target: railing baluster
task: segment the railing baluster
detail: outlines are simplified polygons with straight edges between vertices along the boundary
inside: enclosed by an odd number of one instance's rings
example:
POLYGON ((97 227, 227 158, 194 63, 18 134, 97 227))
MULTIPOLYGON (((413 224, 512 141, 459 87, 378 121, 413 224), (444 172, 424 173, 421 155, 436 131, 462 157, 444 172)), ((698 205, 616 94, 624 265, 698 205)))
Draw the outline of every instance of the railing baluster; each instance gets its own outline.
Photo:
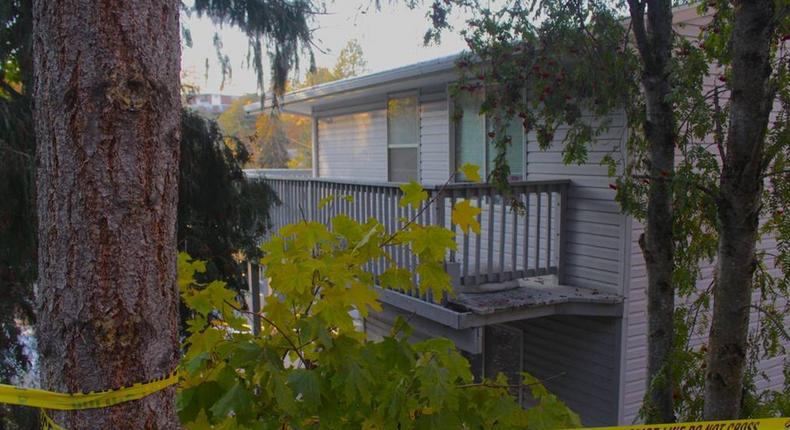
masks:
POLYGON ((523 246, 523 277, 528 277, 529 265, 528 258, 529 260, 529 238, 530 216, 530 209, 531 197, 529 188, 526 188, 523 194, 525 209, 524 237, 523 246))
MULTIPOLYGON (((452 212, 456 203, 455 190, 450 190, 450 213, 452 218, 452 212)), ((455 224, 451 222, 451 227, 453 234, 454 241, 458 241, 454 238, 457 238, 457 228, 455 224)), ((456 252, 452 250, 450 252, 450 261, 455 262, 456 260, 456 252)))
POLYGON ((494 224, 495 211, 494 200, 494 188, 490 187, 488 190, 488 211, 487 248, 487 259, 486 278, 486 282, 493 282, 494 266, 494 224))
POLYGON ((536 193, 537 200, 536 205, 536 225, 535 234, 536 232, 535 258, 534 256, 535 262, 534 267, 536 276, 540 275, 540 257, 541 228, 542 204, 542 191, 539 186, 536 193))
POLYGON ((551 273, 551 246, 553 238, 551 232, 552 234, 552 213, 554 209, 552 203, 552 197, 553 193, 550 189, 547 195, 547 213, 546 234, 547 238, 546 243, 546 269, 547 273, 551 273))
MULTIPOLYGON (((462 285, 466 286, 470 284, 469 279, 469 245, 470 237, 468 229, 464 233, 463 238, 462 265, 463 263, 462 274, 462 285)), ((464 195, 464 198, 467 202, 470 201, 470 190, 471 189, 467 188, 464 195)))
POLYGON ((564 278, 565 274, 564 268, 565 260, 565 241, 567 225, 566 220, 568 209, 567 197, 568 195, 568 186, 564 184, 560 186, 560 201, 559 224, 557 231, 557 278, 559 284, 564 284, 565 280, 564 278))
POLYGON ((504 196, 500 196, 501 206, 500 218, 499 241, 499 269, 497 277, 498 282, 504 282, 505 264, 505 240, 506 226, 506 208, 504 196))
MULTIPOLYGON (((518 215, 517 211, 515 207, 511 207, 513 231, 511 237, 511 265, 509 274, 508 279, 511 280, 516 278, 517 266, 518 224, 518 215)), ((515 201, 517 195, 514 190, 513 198, 515 201)))
MULTIPOLYGON (((475 235, 475 284, 481 284, 483 279, 482 280, 483 272, 481 266, 482 261, 481 258, 481 250, 482 246, 481 244, 482 230, 479 230, 475 235)), ((478 225, 482 225, 483 200, 483 190, 479 186, 476 190, 477 200, 477 207, 481 209, 481 212, 477 216, 478 225)))

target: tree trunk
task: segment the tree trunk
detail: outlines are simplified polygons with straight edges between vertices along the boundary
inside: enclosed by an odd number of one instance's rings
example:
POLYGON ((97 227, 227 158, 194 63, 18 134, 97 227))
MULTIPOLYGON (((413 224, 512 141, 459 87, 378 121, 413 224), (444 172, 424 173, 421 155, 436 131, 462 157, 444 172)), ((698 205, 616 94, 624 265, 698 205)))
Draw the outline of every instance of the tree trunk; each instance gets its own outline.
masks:
POLYGON ((755 268, 755 247, 758 236, 759 211, 763 184, 765 139, 768 121, 773 104, 773 91, 770 84, 770 43, 774 28, 774 3, 770 0, 736 1, 731 43, 732 65, 729 126, 725 147, 718 203, 719 235, 717 272, 714 293, 713 316, 710 331, 704 399, 704 420, 736 419, 740 415, 746 358, 753 275, 755 268))
POLYGON ((673 403, 673 381, 670 364, 674 338, 674 305, 675 293, 672 279, 674 263, 672 192, 670 180, 674 172, 675 142, 675 123, 672 105, 668 98, 670 91, 669 72, 672 42, 672 17, 671 2, 667 0, 648 1, 647 19, 645 23, 644 2, 629 2, 633 28, 643 66, 642 85, 646 102, 645 134, 648 146, 649 174, 651 178, 648 194, 648 203, 644 234, 640 239, 648 276, 647 301, 648 329, 648 378, 649 384, 645 405, 645 418, 648 423, 674 422, 673 403))
MULTIPOLYGON (((34 109, 38 147, 37 196, 39 229, 38 340, 43 388, 65 392, 104 390, 162 377, 176 368, 179 352, 176 274, 176 216, 180 122, 179 75, 180 63, 179 0, 34 0, 34 109)), ((107 408, 52 414, 56 422, 70 430, 123 428, 136 429, 177 429, 174 387, 139 400, 107 408)))

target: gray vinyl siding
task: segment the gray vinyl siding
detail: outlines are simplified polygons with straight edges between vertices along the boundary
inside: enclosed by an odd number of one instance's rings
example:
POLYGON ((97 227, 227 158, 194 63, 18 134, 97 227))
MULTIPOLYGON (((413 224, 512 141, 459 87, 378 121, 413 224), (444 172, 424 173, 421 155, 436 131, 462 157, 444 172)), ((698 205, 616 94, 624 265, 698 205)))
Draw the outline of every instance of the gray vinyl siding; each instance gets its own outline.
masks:
POLYGON ((534 133, 528 135, 526 169, 528 181, 559 179, 568 179, 572 181, 569 189, 565 248, 567 252, 562 263, 566 276, 565 284, 583 287, 596 288, 618 293, 623 292, 623 258, 625 238, 624 217, 621 213, 619 206, 614 200, 615 192, 609 185, 615 180, 608 176, 607 167, 600 164, 604 156, 615 151, 614 156, 622 146, 625 133, 625 118, 623 114, 612 115, 609 130, 600 136, 588 150, 588 163, 566 165, 562 158, 562 141, 568 129, 561 127, 555 134, 554 144, 544 151, 539 148, 534 133))
POLYGON ((524 349, 524 370, 541 380, 545 380, 546 387, 580 415, 584 426, 604 426, 616 423, 618 411, 617 407, 619 374, 619 348, 620 326, 619 319, 599 317, 553 316, 519 322, 513 325, 523 329, 524 349))
POLYGON ((360 112, 318 117, 318 151, 319 177, 331 178, 366 180, 377 182, 386 182, 388 178, 387 173, 387 153, 386 108, 377 108, 360 112))
MULTIPOLYGON (((642 403, 648 381, 647 376, 647 305, 646 300, 647 278, 645 263, 638 242, 640 236, 644 231, 644 226, 635 220, 631 222, 629 251, 630 267, 625 297, 624 319, 625 329, 623 335, 625 354, 623 362, 622 408, 621 423, 628 424, 634 422, 642 403)), ((765 374, 755 379, 758 390, 781 390, 784 383, 783 369, 786 355, 761 361, 758 365, 759 370, 765 374)), ((714 280, 715 262, 706 262, 700 263, 701 275, 696 284, 698 291, 708 288, 714 280)), ((690 18, 682 19, 685 24, 681 32, 688 37, 694 37, 698 32, 700 26, 706 24, 711 19, 690 14, 690 18)), ((776 243, 775 238, 767 237, 758 243, 757 250, 775 253, 776 243)), ((707 341, 707 327, 702 327, 702 334, 692 338, 690 345, 693 349, 700 347, 707 341)), ((750 328, 753 332, 758 329, 758 310, 753 310, 750 316, 750 328)), ((712 68, 711 75, 705 79, 705 87, 709 90, 714 87, 716 69, 712 68)), ((783 276, 778 268, 773 266, 773 261, 769 259, 765 262, 774 276, 783 276)), ((719 156, 710 136, 703 142, 713 154, 719 156)), ((726 103, 729 97, 728 91, 722 90, 719 97, 722 103, 726 103)), ((752 299, 753 303, 758 303, 760 299, 759 292, 754 292, 752 299)), ((790 348, 790 341, 784 340, 785 348, 790 348)), ((677 153, 677 162, 681 161, 681 155, 677 153)))
POLYGON ((420 117, 420 158, 421 182, 425 184, 443 184, 450 175, 449 154, 449 118, 447 100, 444 92, 425 94, 421 96, 420 117))
MULTIPOLYGON (((626 329, 624 334, 625 352, 623 363, 623 413, 620 421, 625 424, 634 422, 641 406, 647 383, 647 307, 646 300, 647 278, 644 260, 638 244, 639 237, 644 231, 643 225, 634 221, 631 237, 631 264, 629 286, 626 296, 625 319, 626 329)), ((759 390, 782 390, 784 382, 783 367, 786 355, 761 361, 758 366, 763 375, 758 376, 755 381, 759 390)), ((701 267, 701 276, 696 285, 701 290, 708 287, 714 279, 715 262, 702 262, 701 267)), ((776 242, 770 237, 758 243, 757 250, 776 250, 776 242)), ((706 341, 706 335, 692 337, 691 348, 701 347, 706 341)), ((750 330, 757 330, 758 311, 753 310, 750 317, 750 330)), ((760 297, 756 291, 753 295, 753 303, 759 303, 760 297)), ((781 276, 780 270, 774 267, 771 270, 774 276, 781 276)), ((790 349, 790 342, 784 341, 785 347, 790 349)), ((773 262, 768 260, 769 267, 773 267, 773 262)), ((707 333, 707 329, 703 327, 703 333, 707 333)))

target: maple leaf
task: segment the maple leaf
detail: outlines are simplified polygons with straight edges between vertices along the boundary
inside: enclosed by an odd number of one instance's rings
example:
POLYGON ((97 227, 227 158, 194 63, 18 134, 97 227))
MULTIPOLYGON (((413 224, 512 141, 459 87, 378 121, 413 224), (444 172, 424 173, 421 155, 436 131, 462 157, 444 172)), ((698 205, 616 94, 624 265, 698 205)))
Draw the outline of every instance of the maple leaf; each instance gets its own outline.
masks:
POLYGON ((482 181, 479 171, 479 166, 468 163, 464 163, 459 170, 464 176, 468 180, 472 182, 478 183, 482 181))
POLYGON ((403 191, 403 196, 399 203, 401 207, 406 207, 407 205, 411 205, 415 208, 419 208, 422 202, 427 199, 428 195, 421 185, 415 181, 411 180, 408 184, 401 184, 399 188, 403 191))
POLYGON ((456 203, 452 211, 451 221, 467 234, 470 228, 474 233, 479 234, 480 232, 480 225, 476 218, 481 213, 481 209, 473 206, 469 200, 463 200, 463 201, 456 203))
POLYGON ((323 197, 319 200, 318 205, 318 209, 321 210, 334 201, 335 197, 334 195, 329 195, 324 197, 323 197))
POLYGON ((421 294, 431 290, 435 300, 441 299, 443 291, 450 291, 451 287, 450 281, 450 277, 445 270, 442 263, 434 262, 422 262, 417 267, 417 272, 420 277, 420 283, 419 287, 421 294))

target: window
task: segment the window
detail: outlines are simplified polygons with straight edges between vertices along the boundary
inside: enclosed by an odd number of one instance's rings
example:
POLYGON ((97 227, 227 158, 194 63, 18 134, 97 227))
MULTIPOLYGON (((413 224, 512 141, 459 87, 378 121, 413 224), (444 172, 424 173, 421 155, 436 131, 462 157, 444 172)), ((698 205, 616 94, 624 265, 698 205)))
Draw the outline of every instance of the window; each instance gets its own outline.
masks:
MULTIPOLYGON (((507 125, 507 135, 511 138, 511 142, 505 153, 508 164, 510 168, 510 180, 522 180, 524 165, 523 159, 524 139, 524 132, 523 125, 516 118, 507 125)), ((487 174, 494 170, 495 163, 495 158, 497 154, 497 149, 494 143, 494 139, 487 138, 488 162, 488 167, 487 174)), ((490 128, 494 130, 493 123, 490 128)))
MULTIPOLYGON (((482 91, 474 94, 464 93, 458 98, 455 108, 461 110, 461 117, 455 124, 455 133, 456 169, 466 163, 470 163, 481 167, 481 174, 488 175, 493 169, 497 150, 492 139, 486 134, 494 129, 492 122, 480 114, 480 108, 483 101, 482 91)), ((522 124, 516 120, 507 125, 508 134, 511 138, 511 144, 507 147, 506 155, 511 172, 510 180, 520 180, 524 178, 524 132, 522 124)), ((466 179, 459 175, 459 180, 466 179)))
MULTIPOLYGON (((456 169, 467 163, 473 164, 481 167, 481 174, 484 174, 485 164, 485 150, 482 143, 486 141, 486 120, 484 116, 480 115, 480 108, 482 101, 482 93, 479 92, 474 94, 469 94, 465 93, 457 100, 456 109, 461 109, 461 116, 455 126, 456 152, 456 169)), ((459 175, 458 180, 465 180, 467 179, 459 175)))
POLYGON ((388 172, 388 179, 392 182, 406 182, 419 179, 418 171, 419 129, 418 101, 417 95, 411 96, 393 97, 388 100, 387 111, 388 172))

